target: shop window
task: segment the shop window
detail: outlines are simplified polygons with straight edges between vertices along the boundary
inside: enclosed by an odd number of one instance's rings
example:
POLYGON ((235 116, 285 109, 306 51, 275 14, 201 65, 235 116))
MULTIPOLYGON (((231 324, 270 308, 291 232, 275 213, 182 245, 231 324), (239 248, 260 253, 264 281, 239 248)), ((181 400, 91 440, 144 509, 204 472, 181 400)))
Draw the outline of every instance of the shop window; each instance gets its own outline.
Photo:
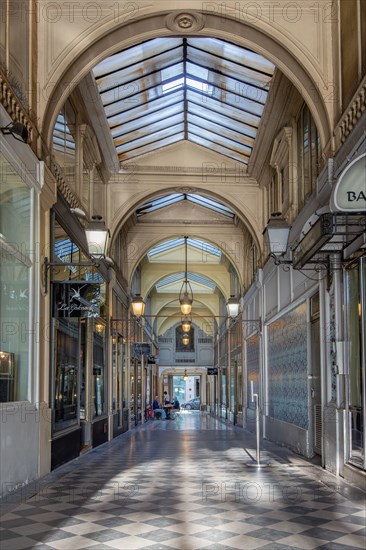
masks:
POLYGON ((94 327, 93 350, 93 393, 92 397, 93 405, 93 416, 98 417, 104 415, 106 412, 105 408, 106 404, 105 394, 106 390, 106 377, 105 352, 106 348, 105 335, 105 326, 101 323, 95 322, 94 327))
POLYGON ((0 154, 0 298, 0 317, 3 321, 2 325, 0 345, 0 402, 28 400, 28 379, 30 360, 30 352, 31 336, 34 330, 30 325, 30 272, 32 264, 30 255, 32 233, 31 228, 31 192, 14 169, 8 162, 4 156, 0 154))
POLYGON ((62 429, 78 422, 78 384, 79 362, 79 319, 60 319, 55 322, 55 358, 54 403, 54 421, 56 430, 62 429))
POLYGON ((319 171, 320 155, 320 139, 315 124, 308 107, 304 105, 298 118, 297 125, 297 160, 298 190, 299 210, 303 207, 307 198, 316 190, 316 182, 319 171))
POLYGON ((227 404, 227 371, 226 367, 222 367, 221 384, 221 404, 224 406, 228 405, 227 404))

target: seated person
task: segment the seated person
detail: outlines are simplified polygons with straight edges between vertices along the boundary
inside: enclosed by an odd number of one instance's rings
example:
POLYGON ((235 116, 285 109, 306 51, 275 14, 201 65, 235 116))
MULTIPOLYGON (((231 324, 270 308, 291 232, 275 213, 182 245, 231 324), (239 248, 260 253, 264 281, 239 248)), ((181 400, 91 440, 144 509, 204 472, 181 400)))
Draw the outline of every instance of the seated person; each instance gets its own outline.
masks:
POLYGON ((166 419, 166 414, 164 410, 164 409, 161 408, 159 403, 158 396, 155 396, 153 403, 152 407, 153 405, 154 414, 155 418, 160 418, 164 420, 166 419))
POLYGON ((174 396, 173 404, 173 408, 176 410, 180 410, 180 404, 176 396, 174 396))

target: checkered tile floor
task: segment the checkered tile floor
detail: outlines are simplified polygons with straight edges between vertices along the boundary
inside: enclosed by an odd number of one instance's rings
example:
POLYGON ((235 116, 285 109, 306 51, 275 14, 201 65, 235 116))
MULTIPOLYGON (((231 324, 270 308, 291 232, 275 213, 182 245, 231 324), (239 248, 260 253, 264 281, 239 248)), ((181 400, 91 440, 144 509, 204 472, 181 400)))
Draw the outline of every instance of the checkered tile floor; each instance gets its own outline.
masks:
POLYGON ((284 449, 268 443, 262 453, 263 468, 254 467, 254 437, 243 430, 223 423, 199 412, 184 412, 180 421, 151 421, 60 468, 36 484, 25 489, 19 502, 12 501, 13 496, 8 496, 4 504, 0 530, 0 550, 45 549, 67 550, 90 548, 94 550, 174 549, 181 550, 246 550, 251 549, 274 550, 313 549, 317 548, 337 550, 364 549, 366 538, 364 493, 344 484, 317 466, 284 449))

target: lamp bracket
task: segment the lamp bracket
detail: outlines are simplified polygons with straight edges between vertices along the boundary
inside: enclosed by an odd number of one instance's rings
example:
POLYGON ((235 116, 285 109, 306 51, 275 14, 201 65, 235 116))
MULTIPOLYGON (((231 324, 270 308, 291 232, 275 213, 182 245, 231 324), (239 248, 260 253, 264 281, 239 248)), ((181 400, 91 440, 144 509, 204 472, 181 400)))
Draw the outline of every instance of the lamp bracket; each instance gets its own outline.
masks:
POLYGON ((50 268, 53 267, 94 267, 98 268, 100 265, 100 263, 95 261, 89 262, 50 262, 45 256, 43 266, 43 282, 44 294, 48 294, 48 273, 50 268))
MULTIPOLYGON (((274 254, 269 255, 273 258, 275 265, 280 266, 278 265, 285 266, 292 266, 292 268, 299 271, 308 270, 316 271, 320 271, 324 269, 330 269, 330 262, 329 257, 309 260, 306 261, 306 265, 311 265, 316 267, 307 267, 303 266, 299 267, 293 265, 293 261, 288 259, 282 259, 274 254)), ((289 268, 285 268, 283 269, 288 270, 289 268)))

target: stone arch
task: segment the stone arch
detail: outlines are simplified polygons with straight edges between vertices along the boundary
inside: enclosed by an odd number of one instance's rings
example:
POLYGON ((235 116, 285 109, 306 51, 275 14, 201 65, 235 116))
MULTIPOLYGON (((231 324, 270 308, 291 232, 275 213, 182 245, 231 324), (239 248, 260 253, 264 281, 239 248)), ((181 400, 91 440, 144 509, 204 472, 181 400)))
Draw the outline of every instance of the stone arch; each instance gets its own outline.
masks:
MULTIPOLYGON (((193 238, 195 237, 199 239, 199 240, 203 240, 215 246, 220 249, 223 254, 227 257, 229 262, 234 268, 239 281, 242 285, 242 273, 240 267, 233 257, 226 253, 222 248, 222 241, 221 243, 215 239, 207 239, 207 236, 203 237, 194 233, 191 233, 187 227, 184 227, 184 233, 188 236, 193 238)), ((144 246, 144 248, 140 251, 139 255, 134 258, 134 262, 129 272, 129 279, 128 284, 130 288, 132 279, 137 268, 141 261, 147 253, 149 249, 167 240, 164 236, 164 239, 158 238, 144 246)), ((176 232, 170 235, 169 239, 173 239, 182 237, 181 233, 177 234, 176 232)), ((166 274, 172 274, 176 272, 176 268, 171 270, 173 271, 165 270, 166 274)), ((216 277, 214 281, 219 287, 222 286, 216 277)), ((220 287, 220 290, 224 296, 225 294, 220 287)), ((204 276, 208 276, 203 273, 199 273, 204 276)), ((195 272, 199 274, 196 270, 195 272)))
POLYGON ((332 106, 329 100, 329 93, 324 68, 324 75, 320 69, 320 64, 309 51, 301 47, 302 43, 284 29, 260 17, 242 20, 235 11, 225 14, 192 9, 192 1, 181 2, 180 10, 166 10, 159 1, 143 9, 144 14, 130 22, 119 23, 112 19, 108 24, 97 26, 72 44, 65 44, 65 54, 59 56, 61 60, 58 67, 51 71, 52 81, 43 84, 49 98, 46 105, 42 122, 42 131, 46 144, 50 147, 52 136, 52 129, 58 113, 71 91, 93 67, 98 62, 109 55, 145 40, 159 36, 188 35, 187 28, 171 25, 167 21, 169 17, 185 10, 199 22, 202 18, 203 24, 197 24, 192 32, 196 35, 215 37, 230 41, 251 49, 265 56, 281 70, 300 92, 310 109, 318 129, 323 149, 330 146, 331 134, 331 116, 332 106))
MULTIPOLYGON (((146 287, 142 293, 143 297, 149 295, 153 289, 154 285, 167 276, 176 274, 178 272, 175 264, 172 264, 171 270, 165 268, 164 270, 165 274, 162 278, 160 275, 152 280, 149 287, 146 287)), ((200 275, 209 279, 216 284, 219 291, 224 297, 228 298, 231 296, 222 288, 222 283, 215 274, 211 274, 210 276, 205 273, 195 269, 194 274, 200 275)))
MULTIPOLYGON (((192 318, 192 323, 197 330, 201 330, 209 335, 213 335, 217 321, 218 316, 215 316, 215 312, 209 307, 207 305, 208 312, 207 314, 203 314, 192 318), (212 333, 210 333, 212 328, 212 333)), ((168 315, 164 319, 159 321, 156 325, 156 331, 158 335, 164 334, 170 329, 177 326, 181 323, 182 316, 178 310, 175 313, 168 315)), ((158 312, 161 312, 163 308, 158 312)))
MULTIPOLYGON (((227 188, 223 188, 222 194, 212 190, 209 183, 205 186, 199 186, 195 185, 195 192, 202 195, 220 202, 231 209, 243 223, 255 242, 256 245, 260 251, 262 244, 261 228, 253 214, 244 203, 238 207, 237 196, 235 201, 228 197, 228 193, 227 188)), ((120 230, 126 222, 129 217, 144 203, 164 195, 177 192, 177 187, 172 187, 160 186, 162 187, 151 192, 141 191, 140 196, 135 196, 129 201, 127 201, 122 204, 113 220, 109 220, 109 227, 111 234, 111 247, 113 247, 114 240, 120 230)), ((260 193, 259 187, 257 192, 260 193)))

